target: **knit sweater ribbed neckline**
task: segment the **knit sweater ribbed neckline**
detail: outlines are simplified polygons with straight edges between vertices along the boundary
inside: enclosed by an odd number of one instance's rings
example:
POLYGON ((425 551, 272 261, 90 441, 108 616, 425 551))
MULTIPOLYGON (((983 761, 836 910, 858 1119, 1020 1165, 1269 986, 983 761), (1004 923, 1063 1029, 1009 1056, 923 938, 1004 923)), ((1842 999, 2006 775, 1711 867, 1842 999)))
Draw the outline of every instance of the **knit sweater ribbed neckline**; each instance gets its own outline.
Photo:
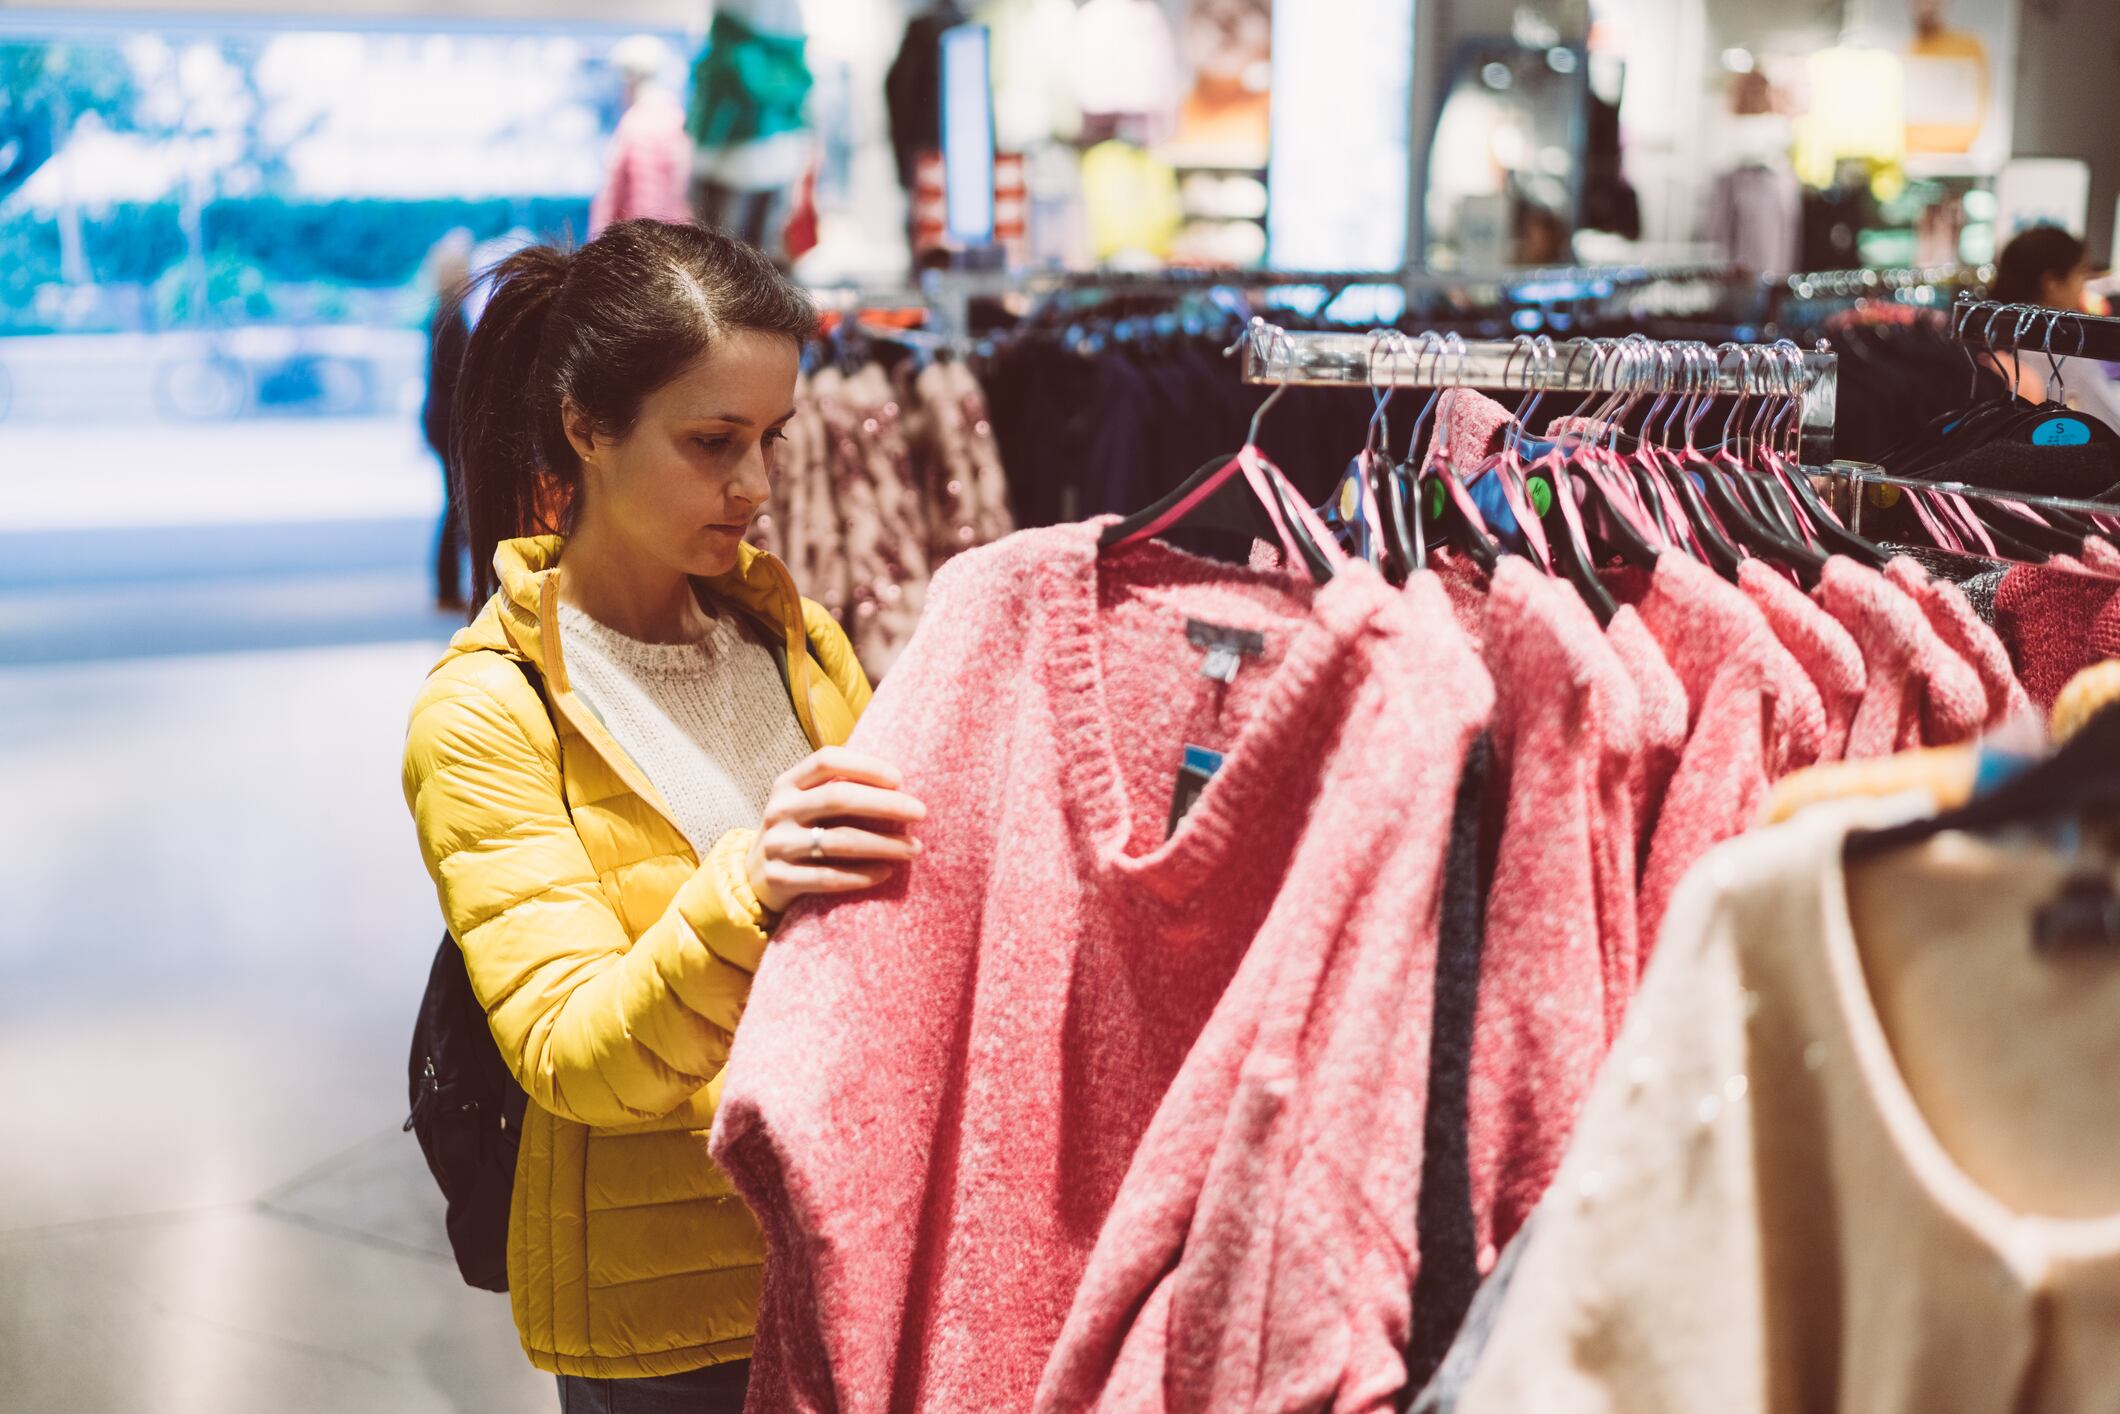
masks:
POLYGON ((740 639, 741 631, 732 614, 724 613, 714 618, 701 639, 677 643, 660 643, 633 638, 605 624, 573 605, 562 603, 557 608, 562 627, 594 642, 607 656, 646 676, 672 678, 704 674, 740 639))
POLYGON ((1263 572, 1193 556, 1153 540, 1103 555, 1097 542, 1109 518, 1069 527, 1063 551, 1041 559, 1035 611, 1042 619, 1037 636, 1047 647, 1042 676, 1058 731, 1067 811, 1086 870, 1106 884, 1135 885, 1170 904, 1183 902, 1216 875, 1248 821, 1270 808, 1290 772, 1302 769, 1302 757, 1281 748, 1291 731, 1344 695, 1340 679, 1356 656, 1345 651, 1390 597, 1389 587, 1367 567, 1353 566, 1315 590, 1276 571, 1263 572), (1104 598, 1135 587, 1216 586, 1269 587, 1283 597, 1279 618, 1288 635, 1286 650, 1226 754, 1224 763, 1172 834, 1144 854, 1129 851, 1140 827, 1119 758, 1106 690, 1099 611, 1104 598))

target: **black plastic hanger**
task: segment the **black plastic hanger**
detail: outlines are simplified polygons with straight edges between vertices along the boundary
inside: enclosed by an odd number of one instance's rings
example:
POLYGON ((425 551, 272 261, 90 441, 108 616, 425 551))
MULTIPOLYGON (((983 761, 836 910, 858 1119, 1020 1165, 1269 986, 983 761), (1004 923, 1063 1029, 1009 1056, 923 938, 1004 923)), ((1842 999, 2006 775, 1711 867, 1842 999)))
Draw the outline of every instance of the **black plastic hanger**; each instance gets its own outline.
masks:
MULTIPOLYGON (((1790 568, 1808 585, 1816 584, 1827 558, 1812 547, 1791 538, 1758 518, 1734 490, 1732 473, 1693 446, 1691 421, 1687 422, 1687 442, 1675 460, 1682 493, 1696 474, 1704 500, 1734 542, 1758 557, 1790 568)), ((1706 344, 1681 347, 1689 398, 1713 389, 1720 362, 1706 344)))
MULTIPOLYGON (((1882 570, 1893 557, 1891 552, 1846 528, 1839 518, 1824 502, 1801 465, 1791 458, 1778 461, 1786 474, 1765 473, 1775 486, 1788 492, 1801 506, 1812 533, 1828 554, 1844 555, 1872 569, 1882 570)), ((1789 407, 1791 413, 1798 407, 1804 373, 1803 352, 1793 341, 1783 339, 1767 351, 1768 368, 1775 369, 1777 390, 1790 400, 1789 407)), ((1743 352, 1749 370, 1751 355, 1749 349, 1743 352)), ((1769 448, 1767 455, 1783 456, 1769 448)))
MULTIPOLYGON (((1107 528, 1100 537, 1099 548, 1107 550, 1188 524, 1235 531, 1279 545, 1283 539, 1265 503, 1253 491, 1250 479, 1236 468, 1241 454, 1209 461, 1152 505, 1107 528)), ((1333 561, 1318 547, 1275 481, 1271 489, 1294 546, 1314 581, 1321 584, 1333 577, 1333 561)), ((1284 384, 1263 401, 1253 419, 1245 446, 1254 448, 1267 411, 1288 391, 1284 384)))

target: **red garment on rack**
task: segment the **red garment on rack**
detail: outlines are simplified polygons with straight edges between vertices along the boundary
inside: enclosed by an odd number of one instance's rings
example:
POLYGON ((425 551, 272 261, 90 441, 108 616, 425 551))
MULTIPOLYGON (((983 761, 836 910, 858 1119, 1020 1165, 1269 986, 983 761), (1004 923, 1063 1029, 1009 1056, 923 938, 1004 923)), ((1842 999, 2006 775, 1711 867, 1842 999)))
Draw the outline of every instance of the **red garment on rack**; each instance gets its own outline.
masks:
POLYGON ((1807 672, 1820 695, 1825 727, 1818 760, 1837 761, 1846 754, 1850 732, 1865 693, 1867 673, 1861 650, 1845 628, 1784 577, 1756 560, 1746 560, 1739 565, 1739 585, 1760 609, 1781 643, 1807 672))
POLYGON ((1642 734, 1639 697, 1633 683, 1577 592, 1514 556, 1499 562, 1488 598, 1484 653, 1495 688, 1490 786, 1496 854, 1488 896, 1473 1055, 1468 1142, 1474 1213, 1486 1266, 1522 1225, 1558 1167, 1579 1110, 1633 994, 1638 974, 1634 800, 1642 734))
POLYGON ((1671 895, 1688 870, 1712 846, 1749 828, 1772 780, 1816 761, 1824 735, 1824 714, 1817 690, 1746 595, 1686 555, 1666 550, 1651 573, 1631 569, 1608 571, 1605 578, 1617 597, 1634 604, 1686 690, 1692 712, 1687 743, 1656 822, 1642 882, 1640 917, 1642 963, 1646 966, 1671 895))
POLYGON ((2106 656, 2120 656, 2120 613, 2111 612, 2120 591, 2120 579, 2093 569, 2072 557, 2058 556, 2041 566, 2019 566, 2009 571, 1998 588, 1995 603, 1997 629, 2007 644, 2025 689, 2041 712, 2050 712, 2059 693, 2081 669, 2106 656))
POLYGON ((1988 715, 1988 694, 1972 667, 1940 637, 1919 605, 1884 575, 1846 556, 1831 556, 1812 597, 1846 628, 1863 651, 1868 683, 1850 731, 1846 754, 1851 759, 1880 757, 1919 747, 1958 744, 1977 736, 1988 715))
POLYGON ((1938 636, 1973 668, 1985 691, 1988 710, 1984 725, 1989 731, 2034 712, 2029 697, 2015 674, 2007 650, 1993 629, 1980 618, 1957 585, 1931 576, 1918 562, 1907 556, 1895 556, 1884 568, 1888 579, 1918 602, 1938 636))
POLYGON ((868 712, 852 744, 894 760, 930 807, 921 861, 884 889, 793 913, 765 956, 727 1072, 712 1151, 762 1221, 770 1249, 751 1377, 753 1408, 975 1411, 1029 1408, 1044 1375, 1052 1408, 1087 1409, 1113 1378, 1153 1368, 1150 1387, 1192 1407, 1230 1407, 1221 1392, 1271 1378, 1275 1402, 1318 1406, 1362 1392, 1381 1408, 1403 1383, 1439 880, 1457 777, 1492 701, 1485 673, 1453 624, 1439 587, 1404 596, 1358 566, 1316 591, 1148 544, 1099 558, 1096 523, 1028 532, 952 560, 933 582, 929 613, 868 712), (1203 677, 1189 619, 1260 632, 1266 644, 1227 687, 1203 677), (1230 753, 1173 838, 1164 839, 1176 766, 1187 741, 1230 753))

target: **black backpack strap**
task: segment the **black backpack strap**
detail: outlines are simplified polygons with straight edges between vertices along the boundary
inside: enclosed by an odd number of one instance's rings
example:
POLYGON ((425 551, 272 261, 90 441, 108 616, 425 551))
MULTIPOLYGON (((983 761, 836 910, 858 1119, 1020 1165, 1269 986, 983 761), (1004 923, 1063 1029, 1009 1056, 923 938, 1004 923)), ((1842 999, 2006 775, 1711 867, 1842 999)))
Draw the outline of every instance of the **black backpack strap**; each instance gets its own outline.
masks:
MULTIPOLYGON (((527 659, 516 655, 498 650, 488 650, 501 659, 514 665, 521 673, 537 696, 548 720, 554 726, 556 746, 558 742, 558 729, 545 681, 539 668, 527 659)), ((572 820, 571 804, 567 801, 563 779, 561 789, 562 805, 572 820)), ((563 746, 559 746, 563 760, 563 746)))

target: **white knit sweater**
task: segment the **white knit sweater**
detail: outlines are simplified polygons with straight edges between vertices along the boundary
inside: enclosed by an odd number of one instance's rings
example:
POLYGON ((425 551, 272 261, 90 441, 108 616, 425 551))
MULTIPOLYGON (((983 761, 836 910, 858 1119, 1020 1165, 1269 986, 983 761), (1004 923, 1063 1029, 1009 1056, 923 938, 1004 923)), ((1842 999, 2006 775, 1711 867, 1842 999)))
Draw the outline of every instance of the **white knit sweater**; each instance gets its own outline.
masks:
POLYGON ((652 644, 625 636, 565 603, 559 610, 565 667, 573 688, 587 699, 618 743, 660 791, 695 850, 703 857, 728 830, 757 827, 775 779, 811 752, 772 654, 724 613, 700 643, 652 644))

